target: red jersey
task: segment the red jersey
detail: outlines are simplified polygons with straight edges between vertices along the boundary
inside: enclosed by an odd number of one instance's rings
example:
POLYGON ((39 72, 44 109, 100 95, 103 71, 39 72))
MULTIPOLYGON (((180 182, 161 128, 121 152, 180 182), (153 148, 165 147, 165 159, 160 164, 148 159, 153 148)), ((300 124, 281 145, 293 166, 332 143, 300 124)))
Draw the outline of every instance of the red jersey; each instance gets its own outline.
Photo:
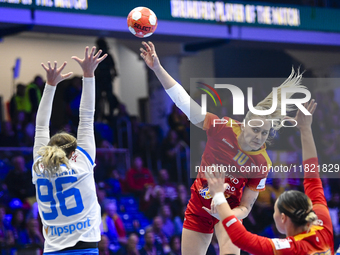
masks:
MULTIPOLYGON (((318 217, 318 224, 312 226, 309 232, 305 232, 294 236, 283 239, 270 239, 253 234, 247 231, 241 223, 237 220, 235 216, 231 216, 223 220, 223 225, 232 241, 234 244, 243 250, 255 255, 275 255, 330 255, 334 254, 334 245, 332 224, 326 200, 323 192, 322 183, 317 172, 315 173, 305 172, 305 178, 304 183, 305 193, 312 201, 314 211, 318 217)), ((317 158, 312 158, 303 162, 303 166, 313 164, 317 167, 318 163, 317 158)))
POLYGON ((133 168, 132 168, 127 171, 127 175, 126 179, 130 190, 133 191, 143 191, 146 185, 151 184, 149 185, 154 185, 154 180, 152 175, 149 169, 145 168, 142 168, 139 172, 137 169, 133 168))
POLYGON ((214 120, 220 120, 217 116, 208 112, 204 121, 203 129, 207 132, 207 143, 203 154, 201 163, 197 177, 192 187, 201 195, 201 201, 205 207, 210 208, 211 196, 208 191, 208 184, 204 174, 206 166, 217 165, 222 165, 227 167, 225 183, 229 184, 225 192, 225 195, 231 208, 235 208, 239 205, 242 195, 244 185, 255 191, 261 191, 265 189, 265 184, 267 173, 262 171, 264 165, 267 169, 271 164, 270 158, 267 154, 265 144, 259 151, 243 151, 238 143, 238 137, 241 133, 241 123, 226 117, 222 118, 228 123, 222 125, 220 124, 216 125, 214 120), (252 171, 246 171, 252 169, 252 171))

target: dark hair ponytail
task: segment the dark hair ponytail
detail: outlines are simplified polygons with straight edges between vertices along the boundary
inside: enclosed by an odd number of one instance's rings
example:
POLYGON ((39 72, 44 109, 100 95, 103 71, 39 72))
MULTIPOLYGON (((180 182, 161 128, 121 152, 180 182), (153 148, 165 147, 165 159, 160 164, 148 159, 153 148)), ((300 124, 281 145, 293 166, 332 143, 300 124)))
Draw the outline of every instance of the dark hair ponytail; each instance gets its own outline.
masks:
POLYGON ((317 216, 312 209, 312 203, 309 197, 303 193, 299 191, 291 190, 292 191, 287 191, 281 194, 278 199, 277 205, 280 212, 288 216, 296 226, 306 225, 307 223, 311 223, 317 220, 317 216))

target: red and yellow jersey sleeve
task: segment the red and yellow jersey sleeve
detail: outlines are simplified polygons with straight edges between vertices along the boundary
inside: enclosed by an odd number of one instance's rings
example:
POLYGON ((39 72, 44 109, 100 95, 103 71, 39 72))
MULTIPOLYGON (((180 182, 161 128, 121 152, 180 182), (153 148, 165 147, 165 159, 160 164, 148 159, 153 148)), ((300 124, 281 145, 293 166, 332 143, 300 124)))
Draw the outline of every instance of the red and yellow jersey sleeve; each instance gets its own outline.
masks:
POLYGON ((324 227, 314 225, 308 233, 303 233, 293 237, 288 237, 284 239, 271 239, 259 236, 248 232, 235 216, 230 216, 223 220, 223 225, 233 243, 241 249, 249 253, 256 255, 312 255, 329 255, 334 254, 333 246, 330 241, 329 236, 325 235, 325 231, 324 227))
POLYGON ((284 239, 268 239, 248 232, 241 223, 237 220, 235 216, 230 216, 223 220, 223 225, 229 236, 234 244, 243 250, 255 255, 269 254, 282 255, 291 255, 295 254, 308 255, 329 255, 334 254, 334 246, 332 225, 325 197, 323 191, 322 184, 317 171, 307 171, 307 169, 319 169, 312 167, 313 163, 316 167, 319 164, 317 158, 311 158, 303 162, 305 169, 304 173, 305 177, 304 181, 305 193, 312 200, 313 208, 319 219, 316 225, 313 225, 310 230, 292 237, 288 237, 284 239))
POLYGON ((262 237, 252 233, 248 232, 238 219, 234 216, 231 216, 224 219, 222 223, 230 238, 234 244, 242 250, 255 255, 264 255, 262 254, 270 255, 274 255, 272 243, 269 238, 262 237))
POLYGON ((318 168, 314 166, 318 166, 318 158, 311 158, 302 162, 305 170, 304 173, 304 185, 305 193, 311 200, 313 204, 313 209, 318 217, 318 224, 324 227, 326 231, 327 231, 329 235, 331 240, 328 241, 334 244, 333 239, 333 230, 332 223, 327 205, 327 202, 324 193, 321 180, 319 176, 318 168), (314 171, 307 171, 307 167, 309 169, 314 169, 314 171))
MULTIPOLYGON (((272 163, 265 149, 261 149, 259 154, 255 155, 253 155, 253 157, 256 163, 257 168, 258 166, 261 171, 262 172, 256 174, 254 173, 250 175, 246 184, 247 187, 254 191, 258 191, 260 192, 265 190, 265 185, 268 173, 269 172, 264 170, 269 170, 272 164, 272 163)), ((251 154, 253 152, 250 152, 250 156, 251 154)))
MULTIPOLYGON (((205 120, 204 118, 203 130, 205 130, 208 136, 213 136, 217 134, 226 127, 227 123, 231 120, 229 117, 223 117, 223 121, 216 115, 208 112, 206 115, 205 120)), ((230 124, 229 125, 230 127, 230 124)))

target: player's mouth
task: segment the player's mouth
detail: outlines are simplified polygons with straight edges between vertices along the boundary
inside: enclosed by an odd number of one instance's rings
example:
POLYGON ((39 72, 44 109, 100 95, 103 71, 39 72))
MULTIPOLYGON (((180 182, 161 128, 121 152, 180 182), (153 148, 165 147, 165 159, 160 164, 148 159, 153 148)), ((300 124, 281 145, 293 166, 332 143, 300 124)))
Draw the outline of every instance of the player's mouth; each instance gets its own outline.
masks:
POLYGON ((255 143, 256 146, 260 146, 261 144, 261 143, 254 141, 252 141, 254 145, 255 143))

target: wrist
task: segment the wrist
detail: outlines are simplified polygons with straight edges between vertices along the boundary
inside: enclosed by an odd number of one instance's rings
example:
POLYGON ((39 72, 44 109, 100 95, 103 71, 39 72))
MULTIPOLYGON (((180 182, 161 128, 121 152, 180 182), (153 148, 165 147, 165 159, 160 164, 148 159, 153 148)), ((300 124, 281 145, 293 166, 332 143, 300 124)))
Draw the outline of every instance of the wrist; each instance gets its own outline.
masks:
POLYGON ((311 126, 307 126, 305 127, 301 127, 299 128, 300 132, 311 132, 312 131, 311 126))
POLYGON ((164 68, 160 65, 158 66, 153 68, 153 70, 156 75, 162 72, 163 69, 164 71, 164 68))
POLYGON ((46 84, 47 85, 53 87, 55 87, 58 83, 51 82, 47 81, 46 84))
POLYGON ((53 89, 51 90, 56 89, 56 85, 51 85, 50 83, 46 82, 45 89, 53 89))
POLYGON ((225 197, 223 192, 219 192, 215 194, 213 198, 214 205, 217 206, 221 204, 226 203, 227 201, 225 197))
POLYGON ((94 72, 84 72, 83 76, 86 78, 89 78, 94 77, 94 72))

